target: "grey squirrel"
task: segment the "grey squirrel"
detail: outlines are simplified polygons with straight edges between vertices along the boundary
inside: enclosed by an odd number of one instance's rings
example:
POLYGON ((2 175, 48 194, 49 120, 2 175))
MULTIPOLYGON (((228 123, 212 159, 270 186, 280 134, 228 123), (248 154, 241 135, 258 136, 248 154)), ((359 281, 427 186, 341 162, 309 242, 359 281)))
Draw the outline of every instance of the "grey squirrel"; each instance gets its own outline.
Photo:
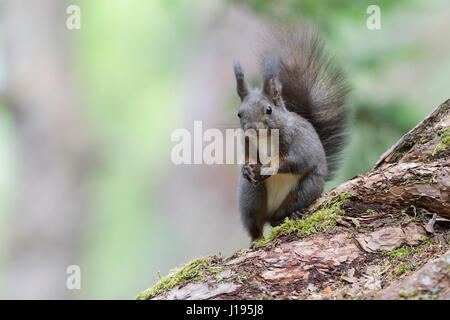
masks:
POLYGON ((242 130, 279 129, 279 164, 278 173, 274 175, 261 175, 262 164, 246 162, 241 169, 238 194, 238 202, 242 220, 253 241, 262 238, 264 225, 267 221, 273 226, 279 225, 287 217, 298 218, 300 213, 317 199, 323 191, 325 182, 331 178, 338 165, 338 157, 346 143, 349 112, 345 106, 349 91, 349 87, 341 70, 325 52, 323 43, 316 29, 308 24, 299 27, 277 28, 264 38, 264 48, 259 59, 263 74, 262 89, 252 89, 247 85, 241 65, 238 61, 234 61, 234 69, 237 85, 237 92, 241 100, 238 114, 242 130))

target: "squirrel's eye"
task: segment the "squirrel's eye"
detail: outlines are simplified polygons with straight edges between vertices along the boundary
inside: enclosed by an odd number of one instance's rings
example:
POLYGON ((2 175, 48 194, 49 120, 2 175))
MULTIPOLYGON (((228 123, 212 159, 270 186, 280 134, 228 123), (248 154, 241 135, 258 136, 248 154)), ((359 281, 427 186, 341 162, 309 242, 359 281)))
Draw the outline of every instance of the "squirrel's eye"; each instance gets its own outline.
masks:
POLYGON ((238 111, 237 115, 240 119, 241 116, 241 113, 239 112, 238 111))
POLYGON ((266 109, 266 114, 271 114, 272 112, 272 108, 269 106, 267 106, 266 109))

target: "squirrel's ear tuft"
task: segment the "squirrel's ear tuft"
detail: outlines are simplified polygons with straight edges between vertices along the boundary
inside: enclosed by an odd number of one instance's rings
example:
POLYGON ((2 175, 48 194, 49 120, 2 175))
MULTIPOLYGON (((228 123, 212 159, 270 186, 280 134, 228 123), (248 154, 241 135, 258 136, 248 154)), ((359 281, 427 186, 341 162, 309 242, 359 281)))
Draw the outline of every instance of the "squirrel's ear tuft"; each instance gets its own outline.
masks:
POLYGON ((267 59, 264 63, 263 89, 263 93, 272 100, 273 103, 277 106, 281 106, 281 95, 282 85, 278 78, 278 58, 273 57, 269 59, 267 59))
POLYGON ((271 99, 273 103, 277 106, 281 106, 281 95, 282 85, 278 78, 274 76, 272 77, 264 80, 263 86, 264 94, 271 99))
POLYGON ((233 64, 234 64, 234 71, 236 79, 237 85, 237 92, 242 101, 248 94, 248 86, 245 80, 243 71, 241 65, 239 61, 235 60, 233 64))

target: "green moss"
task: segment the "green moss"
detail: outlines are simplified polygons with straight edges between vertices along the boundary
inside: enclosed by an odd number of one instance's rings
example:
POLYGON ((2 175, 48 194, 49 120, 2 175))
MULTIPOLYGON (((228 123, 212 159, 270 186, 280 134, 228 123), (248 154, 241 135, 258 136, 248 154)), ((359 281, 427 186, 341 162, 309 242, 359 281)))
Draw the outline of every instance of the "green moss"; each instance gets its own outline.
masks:
POLYGON ((441 129, 438 133, 442 138, 442 143, 446 144, 448 146, 450 143, 450 127, 448 127, 441 129))
POLYGON ((399 276, 407 272, 414 270, 414 266, 412 264, 408 263, 402 263, 404 264, 397 265, 394 269, 394 274, 397 276, 399 276))
POLYGON ((438 297, 436 292, 424 292, 417 290, 419 289, 415 289, 409 292, 401 291, 398 293, 401 300, 434 300, 438 297))
POLYGON ((406 246, 402 246, 401 248, 391 251, 387 252, 389 251, 382 252, 382 254, 391 257, 403 257, 408 256, 414 252, 415 250, 416 249, 406 246))
POLYGON ((325 200, 318 206, 319 210, 315 211, 312 215, 298 220, 293 220, 286 218, 282 224, 276 227, 272 228, 269 235, 263 239, 255 243, 254 246, 256 248, 260 247, 268 243, 272 240, 280 236, 293 234, 297 234, 298 236, 309 235, 320 232, 326 232, 335 228, 337 219, 344 214, 344 210, 341 208, 344 203, 348 202, 350 198, 354 197, 354 195, 350 193, 344 193, 325 200))
POLYGON ((151 296, 159 294, 172 288, 189 280, 196 279, 203 279, 204 273, 208 272, 213 275, 217 275, 221 271, 220 267, 216 266, 212 266, 213 261, 214 257, 208 257, 195 259, 190 262, 184 266, 178 269, 173 270, 166 276, 160 279, 160 281, 150 288, 139 294, 136 298, 138 300, 145 300, 151 296))
MULTIPOLYGON (((382 268, 387 271, 386 275, 388 280, 393 280, 404 274, 409 273, 417 268, 416 260, 415 255, 421 254, 424 250, 424 246, 414 247, 405 245, 395 250, 388 252, 382 252, 382 256, 383 255, 387 257, 384 263, 382 268)), ((421 242, 424 244, 427 242, 423 241, 421 242)))
POLYGON ((446 150, 447 148, 450 144, 450 127, 446 127, 448 128, 444 128, 438 131, 438 137, 439 135, 442 139, 441 142, 437 145, 431 154, 433 156, 437 154, 439 152, 446 150))
POLYGON ((403 219, 398 222, 397 225, 400 226, 404 224, 407 224, 411 222, 421 222, 423 217, 422 215, 418 214, 417 209, 414 205, 409 205, 411 206, 407 209, 402 209, 401 212, 405 217, 409 217, 411 215, 406 212, 409 210, 414 214, 414 216, 405 221, 403 219))
POLYGON ((251 267, 233 266, 232 268, 235 272, 234 276, 234 280, 241 284, 248 281, 250 279, 254 278, 257 272, 257 270, 251 267))
POLYGON ((433 174, 428 177, 423 179, 422 180, 422 181, 427 183, 431 184, 436 177, 436 174, 433 174))
MULTIPOLYGON (((413 254, 419 253, 423 251, 423 246, 416 247, 408 246, 405 245, 400 248, 392 251, 385 251, 380 254, 393 258, 400 258, 407 257, 413 254)), ((431 241, 432 240, 427 237, 423 237, 421 240, 423 244, 427 244, 431 245, 431 241)))
POLYGON ((416 179, 410 179, 403 182, 399 184, 401 185, 407 185, 412 184, 418 182, 418 180, 416 179))
POLYGON ((421 239, 421 240, 423 244, 429 245, 430 247, 431 243, 431 239, 429 237, 425 236, 421 239))
POLYGON ((427 183, 431 184, 436 177, 436 174, 432 174, 432 175, 427 176, 419 180, 420 179, 409 179, 399 184, 402 185, 407 185, 420 182, 421 183, 427 183))
POLYGON ((418 291, 416 290, 412 290, 411 292, 399 291, 399 293, 398 293, 400 297, 400 298, 405 299, 413 299, 418 295, 418 291))
POLYGON ((437 297, 437 293, 436 292, 433 292, 429 293, 425 295, 424 294, 424 299, 431 300, 436 300, 437 297))

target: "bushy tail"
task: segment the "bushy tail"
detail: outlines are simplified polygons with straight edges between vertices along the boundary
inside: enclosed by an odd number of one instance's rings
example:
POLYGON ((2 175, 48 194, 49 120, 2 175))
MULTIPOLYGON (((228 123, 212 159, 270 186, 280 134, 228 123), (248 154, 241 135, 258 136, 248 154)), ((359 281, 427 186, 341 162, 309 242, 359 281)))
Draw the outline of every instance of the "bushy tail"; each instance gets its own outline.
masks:
POLYGON ((317 31, 310 24, 305 24, 299 27, 278 28, 264 38, 264 47, 261 58, 261 65, 265 66, 268 59, 276 59, 278 63, 278 75, 282 85, 282 96, 288 110, 293 111, 310 121, 318 133, 326 153, 328 169, 328 179, 331 179, 338 165, 338 157, 346 142, 349 113, 345 106, 347 96, 350 90, 341 70, 325 52, 323 43, 317 31))

